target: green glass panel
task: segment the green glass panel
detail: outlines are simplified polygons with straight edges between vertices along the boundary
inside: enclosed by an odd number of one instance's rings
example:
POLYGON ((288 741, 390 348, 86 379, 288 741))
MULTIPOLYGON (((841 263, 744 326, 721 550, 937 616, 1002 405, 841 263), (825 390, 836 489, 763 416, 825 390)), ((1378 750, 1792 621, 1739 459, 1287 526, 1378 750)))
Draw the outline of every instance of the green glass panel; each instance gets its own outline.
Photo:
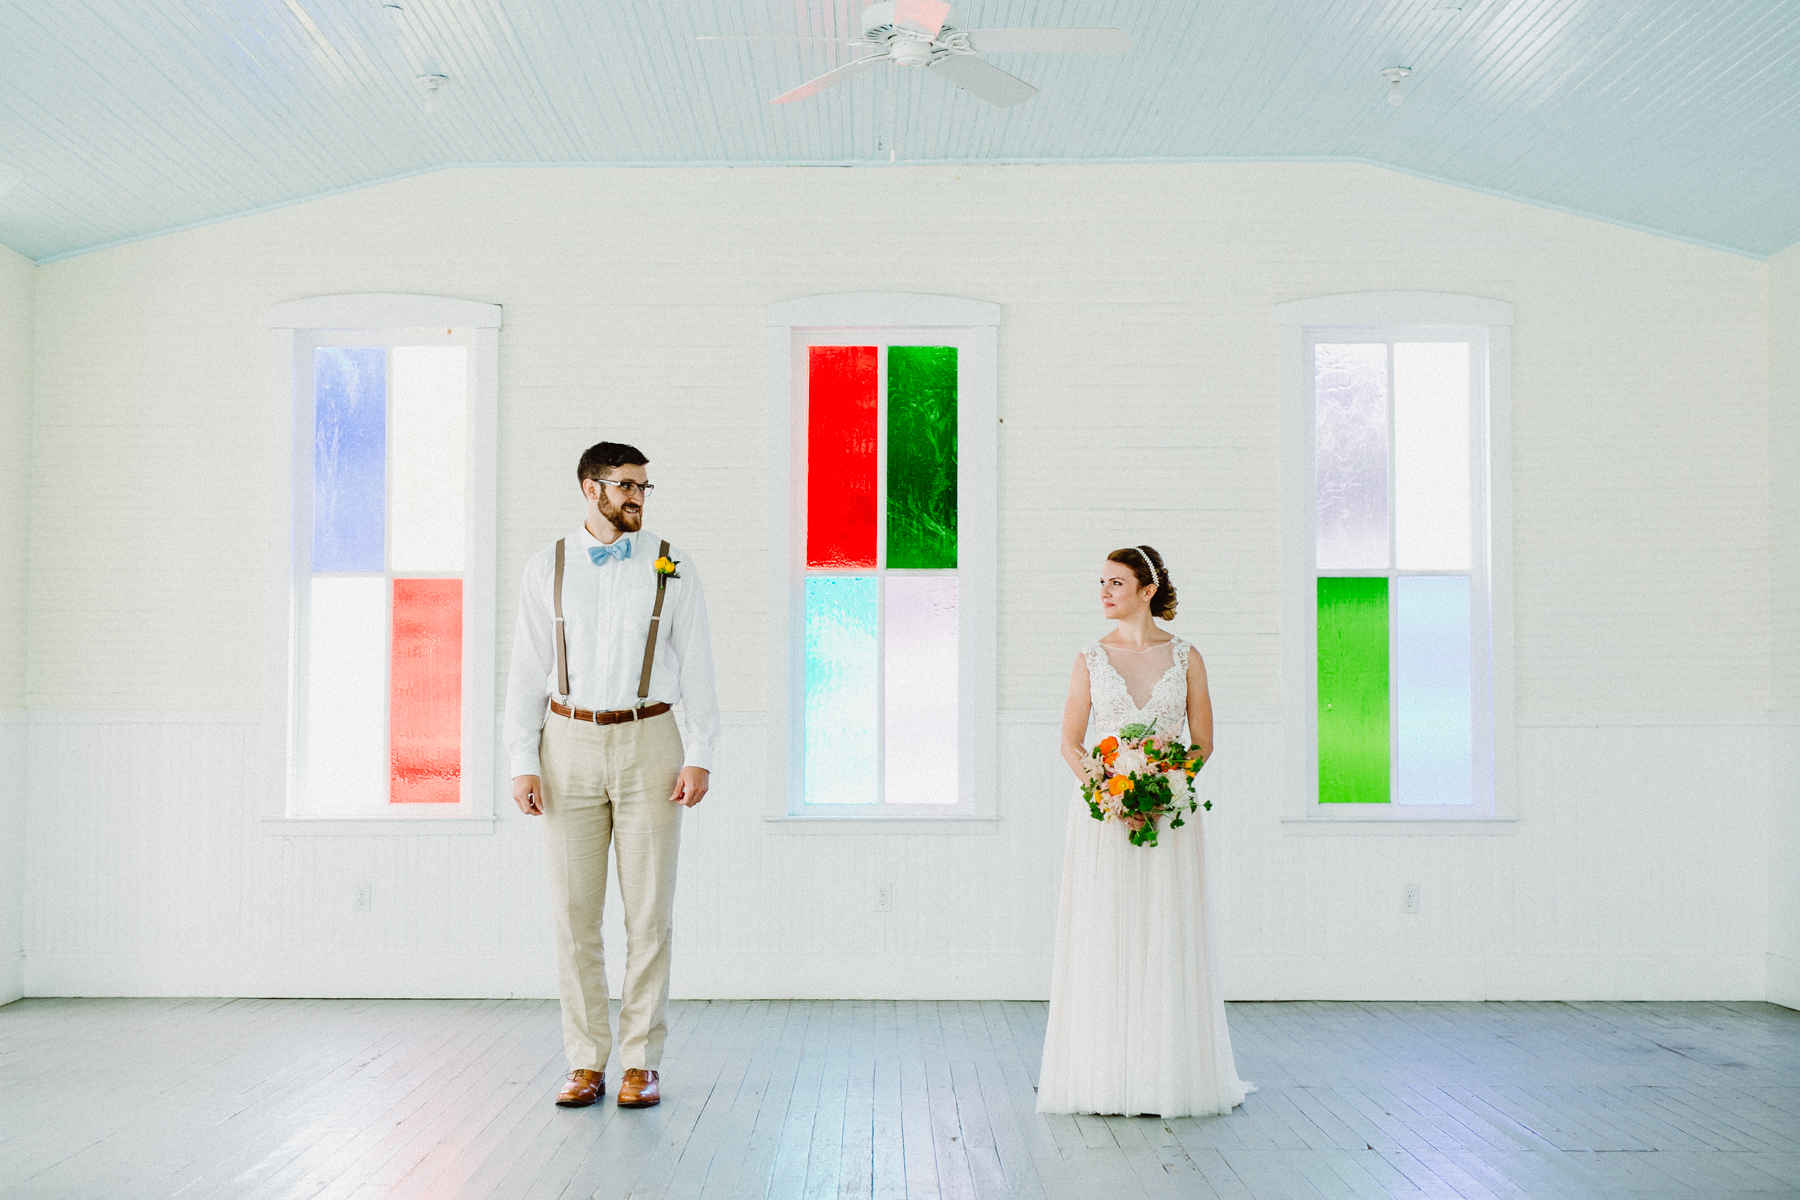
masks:
POLYGON ((955 568, 957 564, 957 352, 955 347, 893 346, 888 349, 887 566, 891 568, 955 568))
POLYGON ((1388 580, 1384 578, 1323 578, 1317 578, 1319 801, 1329 803, 1388 803, 1390 799, 1390 762, 1388 580))

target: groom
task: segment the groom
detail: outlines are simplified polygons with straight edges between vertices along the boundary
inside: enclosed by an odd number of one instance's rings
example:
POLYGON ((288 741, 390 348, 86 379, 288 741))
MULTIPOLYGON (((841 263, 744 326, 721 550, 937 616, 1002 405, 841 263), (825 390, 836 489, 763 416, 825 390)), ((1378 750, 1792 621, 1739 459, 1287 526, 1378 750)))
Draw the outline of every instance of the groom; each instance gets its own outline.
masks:
POLYGON ((610 844, 616 854, 627 941, 618 1052, 625 1075, 616 1095, 620 1107, 649 1107, 660 1102, 659 1066, 666 1033, 672 909, 681 813, 705 797, 719 726, 706 613, 698 574, 679 549, 642 530, 643 510, 652 491, 643 454, 631 445, 601 441, 582 454, 576 474, 587 504, 584 526, 536 554, 525 567, 513 647, 504 727, 515 801, 524 814, 544 816, 565 1048, 571 1071, 555 1102, 566 1107, 586 1107, 604 1095, 604 1069, 613 1044, 601 931, 610 844), (689 742, 685 749, 670 707, 682 703, 689 742))

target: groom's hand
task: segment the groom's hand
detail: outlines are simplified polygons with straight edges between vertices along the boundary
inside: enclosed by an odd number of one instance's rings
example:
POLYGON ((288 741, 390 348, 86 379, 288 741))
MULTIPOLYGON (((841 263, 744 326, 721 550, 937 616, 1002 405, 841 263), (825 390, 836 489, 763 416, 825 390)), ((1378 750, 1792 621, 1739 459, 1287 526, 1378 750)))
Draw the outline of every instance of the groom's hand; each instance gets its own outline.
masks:
POLYGON ((705 769, 689 766, 682 769, 676 782, 674 790, 669 799, 671 803, 681 804, 690 808, 699 803, 709 789, 709 772, 705 769))
POLYGON ((514 776, 512 783, 513 797, 520 810, 527 815, 542 815, 542 792, 540 776, 535 775, 514 776))

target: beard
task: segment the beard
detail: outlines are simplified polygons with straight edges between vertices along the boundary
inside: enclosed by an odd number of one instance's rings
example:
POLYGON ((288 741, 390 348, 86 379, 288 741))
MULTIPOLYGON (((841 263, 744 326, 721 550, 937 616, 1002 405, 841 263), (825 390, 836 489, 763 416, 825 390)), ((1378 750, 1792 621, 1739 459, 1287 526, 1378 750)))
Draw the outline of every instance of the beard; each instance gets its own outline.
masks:
POLYGON ((624 505, 616 506, 609 503, 603 487, 597 504, 599 514, 622 533, 636 532, 642 528, 642 509, 640 503, 628 500, 624 505))

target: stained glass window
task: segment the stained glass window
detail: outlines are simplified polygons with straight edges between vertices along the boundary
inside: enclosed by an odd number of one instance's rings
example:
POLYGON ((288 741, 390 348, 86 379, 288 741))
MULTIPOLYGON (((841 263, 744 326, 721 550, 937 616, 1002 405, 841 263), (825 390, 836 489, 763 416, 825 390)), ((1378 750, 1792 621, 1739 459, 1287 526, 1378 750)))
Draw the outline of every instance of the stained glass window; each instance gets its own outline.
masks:
POLYGON ((804 802, 808 805, 945 805, 959 802, 958 419, 958 349, 946 346, 816 345, 807 348, 804 627, 804 802))
POLYGON ((468 352, 462 345, 317 347, 312 353, 312 458, 310 570, 304 582, 304 742, 300 752, 300 779, 306 816, 366 816, 396 805, 455 805, 462 800, 464 567, 467 526, 465 488, 468 352))
POLYGON ((1323 803, 1455 806, 1472 804, 1472 545, 1470 350, 1469 343, 1395 341, 1319 343, 1314 346, 1314 561, 1316 580, 1318 800, 1323 803))

